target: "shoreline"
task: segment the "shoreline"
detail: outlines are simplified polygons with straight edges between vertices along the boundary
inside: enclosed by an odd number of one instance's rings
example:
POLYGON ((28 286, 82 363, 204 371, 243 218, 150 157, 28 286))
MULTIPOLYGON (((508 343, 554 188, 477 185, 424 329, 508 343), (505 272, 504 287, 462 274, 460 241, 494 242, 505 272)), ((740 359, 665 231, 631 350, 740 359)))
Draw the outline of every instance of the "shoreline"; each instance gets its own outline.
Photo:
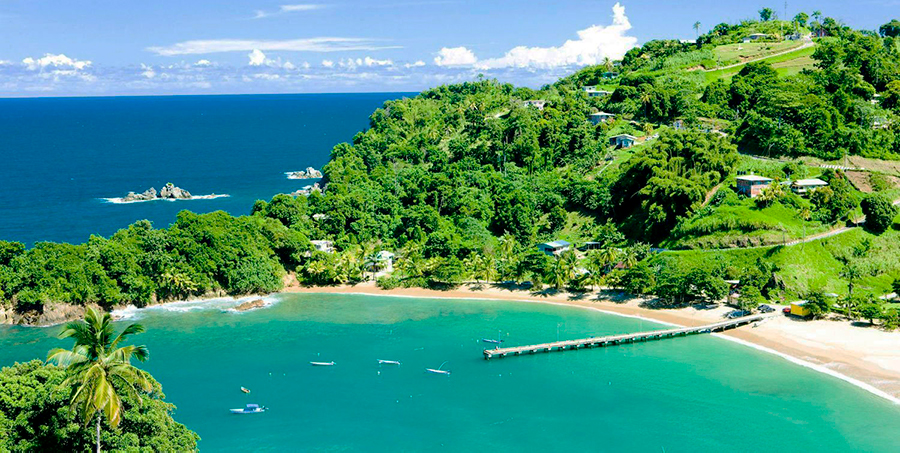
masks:
MULTIPOLYGON (((777 315, 761 323, 758 328, 741 328, 711 335, 780 357, 795 364, 842 380, 878 397, 900 405, 900 348, 877 351, 878 345, 871 340, 878 335, 881 343, 897 342, 900 337, 892 338, 896 334, 869 328, 856 327, 847 322, 835 322, 826 320, 806 321, 777 315), (824 337, 830 341, 815 341, 824 337)), ((577 295, 566 293, 550 295, 535 295, 529 292, 495 288, 488 285, 464 285, 454 290, 444 291, 419 288, 398 288, 384 291, 370 282, 353 285, 314 287, 289 286, 279 293, 332 294, 349 294, 392 297, 444 299, 467 299, 540 303, 589 309, 613 315, 637 318, 671 326, 697 326, 722 320, 722 316, 733 309, 723 306, 710 310, 698 310, 692 307, 676 309, 649 309, 638 306, 645 299, 630 297, 621 293, 594 292, 577 295)))

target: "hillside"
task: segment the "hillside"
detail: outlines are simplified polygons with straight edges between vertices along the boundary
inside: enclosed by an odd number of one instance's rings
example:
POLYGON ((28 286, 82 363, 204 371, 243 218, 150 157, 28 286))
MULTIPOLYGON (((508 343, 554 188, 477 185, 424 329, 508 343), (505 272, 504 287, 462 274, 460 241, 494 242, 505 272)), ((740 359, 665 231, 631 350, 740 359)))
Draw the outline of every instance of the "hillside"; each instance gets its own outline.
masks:
POLYGON ((672 303, 721 298, 727 290, 724 279, 739 279, 761 298, 793 298, 817 288, 848 295, 848 277, 872 297, 889 292, 892 281, 900 276, 896 220, 889 204, 899 196, 894 178, 848 175, 828 162, 859 158, 880 170, 859 170, 887 176, 900 156, 900 44, 892 38, 849 29, 826 19, 814 24, 762 23, 720 24, 693 43, 654 40, 628 52, 622 60, 584 69, 538 90, 483 80, 429 89, 412 98, 389 101, 371 115, 369 128, 334 149, 324 171, 326 190, 303 197, 277 196, 269 202, 258 201, 248 216, 182 213, 170 228, 157 230, 142 222, 107 239, 95 238, 85 245, 41 244, 28 250, 16 243, 0 243, 0 301, 20 312, 41 311, 45 304, 142 304, 212 293, 238 294, 278 290, 284 276, 293 273, 305 284, 329 284, 359 281, 380 268, 374 252, 387 249, 398 255, 394 274, 383 277, 380 284, 443 287, 468 279, 531 281, 537 287, 582 287, 601 284, 654 295, 672 303), (559 238, 600 250, 545 256, 534 245, 559 238), (753 198, 737 193, 739 176, 769 177, 773 182, 753 198), (785 42, 775 29, 821 34, 811 43, 785 42), (828 186, 795 195, 795 180, 818 178, 828 186), (315 251, 309 239, 331 241, 337 253, 315 251), (827 239, 780 246, 834 230, 842 233, 827 239), (743 48, 743 39, 764 32, 768 41, 743 48), (867 232, 853 225, 868 211, 867 232), (737 65, 719 72, 706 70, 725 63, 737 65), (653 254, 651 248, 674 249, 653 254), (868 254, 853 255, 862 246, 868 254))

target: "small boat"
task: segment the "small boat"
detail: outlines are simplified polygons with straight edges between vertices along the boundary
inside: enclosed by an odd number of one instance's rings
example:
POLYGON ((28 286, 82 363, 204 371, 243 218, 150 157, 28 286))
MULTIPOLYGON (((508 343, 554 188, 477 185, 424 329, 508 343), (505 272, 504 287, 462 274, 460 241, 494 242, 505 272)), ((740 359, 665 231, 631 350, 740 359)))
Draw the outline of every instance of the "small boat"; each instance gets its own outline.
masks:
POLYGON ((310 365, 315 366, 334 366, 335 364, 335 362, 334 361, 328 362, 315 362, 311 361, 310 364, 310 365))
POLYGON ((503 340, 497 340, 484 338, 483 337, 482 342, 486 343, 495 344, 499 344, 505 341, 503 340))
POLYGON ((236 414, 245 414, 260 413, 264 412, 268 409, 264 406, 260 406, 257 404, 247 404, 246 407, 238 409, 230 409, 231 413, 236 414))
POLYGON ((442 370, 442 367, 448 362, 444 361, 438 369, 426 368, 426 372, 433 373, 433 374, 450 375, 450 371, 446 370, 442 370))
POLYGON ((390 360, 385 360, 379 359, 378 362, 380 364, 392 365, 396 365, 398 366, 402 364, 398 361, 390 360))
POLYGON ((248 394, 252 392, 248 389, 244 387, 240 387, 240 390, 244 393, 248 394))

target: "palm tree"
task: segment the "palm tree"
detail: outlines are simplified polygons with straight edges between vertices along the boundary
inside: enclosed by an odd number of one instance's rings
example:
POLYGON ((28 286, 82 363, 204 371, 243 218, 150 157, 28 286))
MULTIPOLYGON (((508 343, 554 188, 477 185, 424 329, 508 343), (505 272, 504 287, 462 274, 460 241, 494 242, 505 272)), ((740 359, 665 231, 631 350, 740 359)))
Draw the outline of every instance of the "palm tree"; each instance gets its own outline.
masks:
POLYGON ((84 320, 68 322, 59 335, 59 339, 72 338, 76 341, 71 351, 58 348, 49 351, 48 360, 67 370, 67 377, 61 385, 71 389, 70 407, 80 414, 86 424, 96 417, 96 451, 100 453, 100 438, 101 418, 105 416, 109 425, 114 428, 118 427, 122 417, 123 405, 119 392, 123 392, 141 404, 140 392, 148 393, 154 390, 150 374, 131 365, 129 361, 133 358, 143 362, 150 357, 146 346, 119 345, 130 336, 144 332, 144 327, 139 324, 131 324, 115 337, 111 316, 90 306, 85 313, 84 320))
POLYGON ((856 281, 862 278, 862 273, 859 267, 853 263, 848 261, 840 272, 839 276, 847 280, 848 292, 848 297, 852 299, 854 286, 856 281))
POLYGON ((702 22, 698 21, 693 24, 693 27, 696 33, 698 40, 699 38, 699 31, 701 27, 701 23, 702 22))

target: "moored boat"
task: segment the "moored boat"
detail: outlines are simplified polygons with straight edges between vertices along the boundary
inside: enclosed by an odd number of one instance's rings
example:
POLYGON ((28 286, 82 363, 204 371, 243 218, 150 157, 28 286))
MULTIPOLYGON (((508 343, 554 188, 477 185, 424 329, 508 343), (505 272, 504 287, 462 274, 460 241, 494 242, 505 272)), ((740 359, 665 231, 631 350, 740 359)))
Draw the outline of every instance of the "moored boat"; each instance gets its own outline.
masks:
POLYGON ((312 366, 334 366, 335 364, 335 362, 334 361, 328 362, 311 362, 313 361, 309 362, 312 366))
POLYGON ((379 359, 378 362, 379 364, 396 365, 398 366, 402 364, 398 361, 390 360, 385 360, 379 359))
POLYGON ((240 390, 244 393, 248 394, 252 392, 248 389, 244 387, 240 387, 240 390))
POLYGON ((268 408, 261 406, 257 404, 247 404, 246 407, 237 409, 230 409, 231 413, 236 414, 245 414, 260 413, 265 412, 268 408))

